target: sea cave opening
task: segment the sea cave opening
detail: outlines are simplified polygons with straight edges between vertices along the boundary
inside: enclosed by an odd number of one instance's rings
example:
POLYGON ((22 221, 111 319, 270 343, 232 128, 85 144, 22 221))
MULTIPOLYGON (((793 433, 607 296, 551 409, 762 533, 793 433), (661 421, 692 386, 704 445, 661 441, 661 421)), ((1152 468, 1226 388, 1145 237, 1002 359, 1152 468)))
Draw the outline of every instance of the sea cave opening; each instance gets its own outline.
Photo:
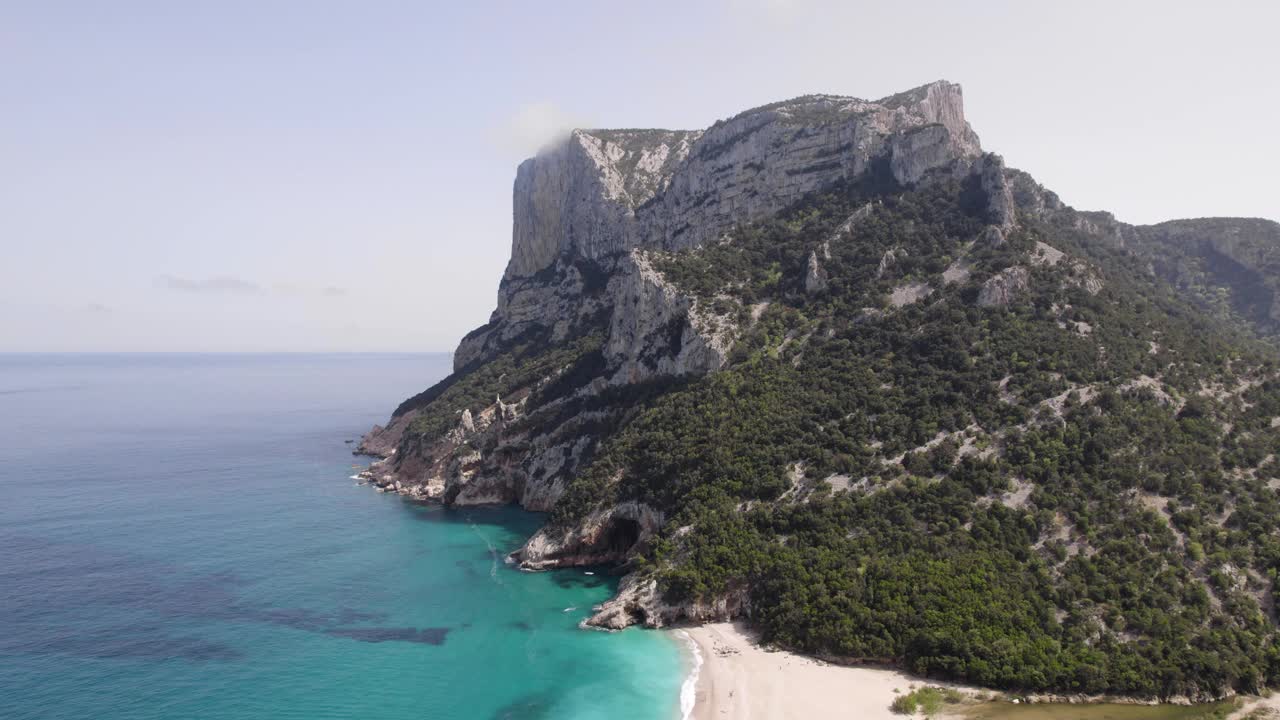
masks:
POLYGON ((614 518, 610 524, 605 538, 606 552, 611 555, 615 555, 621 558, 639 541, 641 532, 640 524, 635 520, 624 518, 614 518))

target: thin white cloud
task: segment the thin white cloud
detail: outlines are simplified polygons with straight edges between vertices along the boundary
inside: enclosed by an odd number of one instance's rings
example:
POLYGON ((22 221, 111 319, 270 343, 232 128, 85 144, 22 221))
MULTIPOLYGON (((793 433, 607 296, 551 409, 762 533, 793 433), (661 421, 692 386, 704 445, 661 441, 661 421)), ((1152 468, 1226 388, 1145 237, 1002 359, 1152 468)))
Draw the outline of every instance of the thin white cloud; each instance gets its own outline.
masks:
POLYGON ((494 133, 496 141, 503 150, 523 157, 532 155, 541 149, 568 135, 572 129, 588 126, 583 119, 567 112, 552 102, 540 101, 520 106, 494 133))
POLYGON ((189 292, 206 293, 257 293, 261 291, 261 287, 255 283, 234 276, 218 276, 200 279, 194 279, 165 274, 158 277, 157 282, 160 286, 169 289, 189 292))
POLYGON ((265 286, 253 281, 238 277, 223 275, 206 278, 190 278, 166 274, 157 277, 157 284, 162 288, 184 292, 216 294, 257 294, 268 293, 276 295, 307 297, 340 297, 347 294, 347 289, 331 285, 319 286, 286 282, 276 282, 265 286))
POLYGON ((95 302, 91 302, 85 306, 84 311, 92 313, 103 314, 111 312, 111 308, 101 303, 95 302))

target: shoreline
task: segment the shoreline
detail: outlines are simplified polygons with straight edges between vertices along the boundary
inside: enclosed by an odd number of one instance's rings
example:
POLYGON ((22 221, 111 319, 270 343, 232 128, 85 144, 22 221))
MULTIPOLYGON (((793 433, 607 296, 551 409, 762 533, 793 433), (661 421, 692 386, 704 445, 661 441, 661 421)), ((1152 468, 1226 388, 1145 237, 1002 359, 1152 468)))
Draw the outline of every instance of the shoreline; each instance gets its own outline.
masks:
MULTIPOLYGON (((945 708, 938 717, 963 717, 988 699, 1003 695, 999 691, 915 677, 897 669, 834 664, 792 652, 761 647, 756 634, 742 622, 720 622, 674 629, 675 637, 683 644, 688 670, 680 691, 681 720, 849 720, 901 720, 905 717, 889 709, 895 698, 925 686, 958 690, 968 698, 963 704, 945 708)), ((1238 705, 1228 720, 1240 720, 1258 710, 1280 718, 1280 693, 1269 697, 1237 696, 1238 705)), ((1026 707, 1076 705, 1076 703, 1028 702, 1026 707)), ((1124 704, 1177 707, 1181 704, 1139 701, 1124 704)), ((1087 704, 1125 702, 1114 698, 1098 698, 1087 704)))
POLYGON ((680 720, 692 720, 697 702, 704 661, 704 654, 699 644, 687 630, 677 628, 674 632, 684 646, 683 654, 689 666, 681 686, 679 698, 680 720))
MULTIPOLYGON (((756 641, 756 635, 742 623, 720 622, 674 630, 686 646, 686 657, 692 668, 682 687, 681 700, 682 720, 718 720, 747 718, 769 720, 817 720, 858 718, 862 720, 902 720, 889 709, 894 697, 927 683, 897 670, 878 668, 841 666, 786 651, 762 648, 756 641), (692 707, 685 707, 686 688, 691 688, 692 707)), ((930 686, 959 687, 948 683, 927 682, 930 686)))

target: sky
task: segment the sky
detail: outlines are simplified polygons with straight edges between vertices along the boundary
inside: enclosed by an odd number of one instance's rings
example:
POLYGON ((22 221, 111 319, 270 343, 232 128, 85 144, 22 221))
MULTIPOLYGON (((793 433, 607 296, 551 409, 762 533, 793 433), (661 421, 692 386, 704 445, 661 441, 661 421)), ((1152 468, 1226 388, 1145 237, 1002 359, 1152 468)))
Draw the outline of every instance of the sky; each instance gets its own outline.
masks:
POLYGON ((447 351, 491 314, 511 243, 511 186, 517 164, 551 136, 569 126, 700 128, 753 106, 817 91, 875 99, 941 78, 963 85, 967 117, 989 151, 998 152, 1079 209, 1108 209, 1127 222, 1228 215, 1280 218, 1275 172, 1280 169, 1279 2, 1252 2, 1038 2, 719 0, 672 2, 433 2, 0 0, 0 351, 447 351))

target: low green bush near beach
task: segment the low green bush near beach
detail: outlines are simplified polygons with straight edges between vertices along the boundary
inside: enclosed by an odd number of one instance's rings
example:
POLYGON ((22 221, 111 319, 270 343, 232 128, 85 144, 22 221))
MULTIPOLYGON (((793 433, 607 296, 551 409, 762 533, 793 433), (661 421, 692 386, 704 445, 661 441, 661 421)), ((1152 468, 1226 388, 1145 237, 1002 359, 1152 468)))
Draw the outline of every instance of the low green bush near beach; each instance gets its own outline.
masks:
POLYGON ((913 715, 919 712, 928 717, 932 717, 938 714, 945 705, 961 703, 965 698, 964 694, 954 689, 928 686, 920 688, 895 698, 889 708, 896 714, 913 715))

